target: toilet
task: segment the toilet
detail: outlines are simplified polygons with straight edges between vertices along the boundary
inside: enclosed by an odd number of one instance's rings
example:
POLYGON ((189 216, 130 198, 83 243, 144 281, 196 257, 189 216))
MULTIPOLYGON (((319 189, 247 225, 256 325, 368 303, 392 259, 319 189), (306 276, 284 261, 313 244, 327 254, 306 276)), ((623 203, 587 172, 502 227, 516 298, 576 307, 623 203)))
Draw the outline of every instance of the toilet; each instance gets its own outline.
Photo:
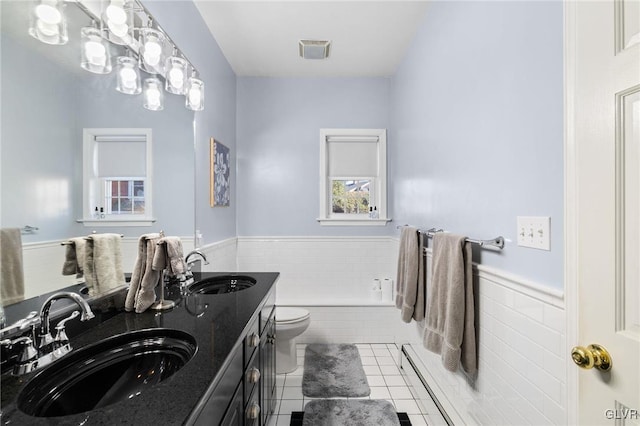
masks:
POLYGON ((283 374, 293 372, 297 367, 297 356, 295 338, 304 332, 310 324, 310 312, 302 308, 286 307, 281 307, 277 306, 275 314, 276 322, 276 374, 283 374))

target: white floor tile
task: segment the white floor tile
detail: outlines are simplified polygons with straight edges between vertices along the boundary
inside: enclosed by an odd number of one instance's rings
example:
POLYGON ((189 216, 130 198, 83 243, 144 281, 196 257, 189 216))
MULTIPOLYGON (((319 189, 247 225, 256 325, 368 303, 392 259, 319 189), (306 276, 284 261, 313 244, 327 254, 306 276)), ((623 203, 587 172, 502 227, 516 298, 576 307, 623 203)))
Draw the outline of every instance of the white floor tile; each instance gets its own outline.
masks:
POLYGON ((403 399, 409 399, 413 400, 414 398, 410 391, 408 387, 404 386, 399 386, 397 387, 390 387, 388 388, 391 395, 392 399, 396 400, 403 399))
POLYGON ((374 348, 373 351, 376 357, 377 356, 389 357, 391 356, 391 352, 386 347, 380 348, 374 348))
POLYGON ((395 361, 392 357, 388 356, 390 357, 376 357, 376 358, 378 365, 382 366, 383 365, 391 365, 395 366, 396 365, 395 361))
POLYGON ((276 426, 289 426, 291 422, 291 415, 277 415, 279 416, 272 416, 277 418, 276 426))
POLYGON ((294 411, 303 411, 303 399, 297 400, 281 400, 279 415, 290 415, 294 411))
POLYGON ((375 376, 367 376, 367 380, 370 387, 379 386, 386 386, 385 378, 381 375, 377 376, 373 375, 375 376))
POLYGON ((411 422, 412 426, 428 426, 427 422, 423 416, 418 414, 409 414, 408 416, 411 422))
POLYGON ((374 365, 365 365, 367 366, 363 366, 364 371, 367 376, 371 375, 373 376, 377 376, 382 375, 381 370, 378 366, 374 365))
POLYGON ((366 356, 374 356, 374 353, 372 349, 359 349, 359 353, 361 357, 366 356))
POLYGON ((408 414, 421 414, 420 410, 418 406, 414 400, 406 399, 394 399, 395 406, 398 412, 405 412, 408 414))
POLYGON ((399 375, 395 375, 391 376, 383 376, 387 386, 407 386, 407 384, 404 379, 403 376, 399 375))
POLYGON ((286 377, 285 375, 277 375, 276 378, 276 385, 282 387, 280 386, 284 386, 285 381, 286 377))
POLYGON ((388 399, 392 398, 389 391, 387 387, 383 387, 370 387, 371 391, 370 396, 369 394, 370 399, 388 399))
POLYGON ((284 384, 285 387, 301 387, 302 383, 302 376, 289 376, 284 384))
POLYGON ((401 374, 397 366, 388 366, 384 365, 379 367, 380 370, 382 374, 383 375, 387 376, 388 375, 399 375, 401 374))
POLYGON ((362 364, 363 366, 370 365, 378 365, 378 363, 376 357, 361 357, 362 364))
POLYGON ((371 348, 375 350, 376 349, 387 349, 387 344, 371 344, 371 348))
POLYGON ((371 350, 371 345, 369 344, 356 344, 355 346, 360 350, 367 349, 371 350))
POLYGON ((281 399, 284 400, 302 400, 303 396, 301 387, 285 387, 284 388, 281 399))

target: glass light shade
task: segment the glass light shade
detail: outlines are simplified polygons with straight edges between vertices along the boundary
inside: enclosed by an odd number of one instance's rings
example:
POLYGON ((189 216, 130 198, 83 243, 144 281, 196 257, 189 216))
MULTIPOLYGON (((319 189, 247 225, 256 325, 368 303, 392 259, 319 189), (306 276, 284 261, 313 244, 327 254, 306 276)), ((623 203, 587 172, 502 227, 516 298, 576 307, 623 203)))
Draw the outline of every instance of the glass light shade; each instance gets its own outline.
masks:
POLYGON ((117 82, 116 89, 118 91, 125 94, 135 95, 140 94, 142 90, 141 83, 140 74, 137 66, 137 62, 133 57, 122 56, 117 58, 116 68, 117 72, 116 77, 117 82))
POLYGON ((81 30, 81 66, 86 70, 98 74, 107 74, 111 72, 112 68, 109 45, 107 41, 102 36, 102 32, 98 28, 92 27, 83 27, 81 30))
POLYGON ((163 109, 164 103, 164 95, 162 82, 158 78, 152 77, 144 80, 144 89, 143 87, 144 102, 143 104, 144 108, 154 111, 158 111, 163 109))
POLYGON ((139 54, 139 65, 141 69, 149 73, 163 75, 164 73, 165 58, 164 51, 165 37, 163 33, 157 30, 150 28, 142 28, 141 32, 139 54))
POLYGON ((67 26, 66 19, 63 12, 64 4, 62 0, 42 0, 36 2, 31 11, 29 34, 35 38, 45 43, 55 45, 61 45, 68 42, 67 26))
POLYGON ((187 69, 188 65, 185 59, 173 56, 167 59, 165 68, 166 72, 165 77, 165 90, 171 93, 181 95, 185 94, 187 79, 187 69))
POLYGON ((126 0, 112 0, 103 13, 103 20, 106 24, 108 31, 108 39, 113 43, 121 45, 129 45, 132 40, 132 27, 129 16, 126 10, 126 0))
POLYGON ((187 81, 185 96, 185 106, 189 109, 195 111, 202 111, 204 108, 204 82, 199 79, 194 77, 190 77, 187 81))

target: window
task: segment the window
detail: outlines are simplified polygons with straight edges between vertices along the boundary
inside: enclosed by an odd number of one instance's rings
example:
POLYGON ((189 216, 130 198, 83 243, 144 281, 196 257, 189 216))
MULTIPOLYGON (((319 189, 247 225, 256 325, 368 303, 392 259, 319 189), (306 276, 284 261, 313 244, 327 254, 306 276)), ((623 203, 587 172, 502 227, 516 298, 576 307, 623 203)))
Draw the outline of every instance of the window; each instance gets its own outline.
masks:
POLYGON ((320 129, 320 213, 319 222, 323 225, 384 225, 391 219, 387 219, 386 190, 386 129, 320 129), (375 216, 370 215, 373 210, 375 216))
POLYGON ((149 225, 153 222, 151 192, 152 185, 151 148, 151 129, 84 129, 83 162, 84 177, 83 222, 89 223, 93 226, 129 225, 136 226, 149 225))

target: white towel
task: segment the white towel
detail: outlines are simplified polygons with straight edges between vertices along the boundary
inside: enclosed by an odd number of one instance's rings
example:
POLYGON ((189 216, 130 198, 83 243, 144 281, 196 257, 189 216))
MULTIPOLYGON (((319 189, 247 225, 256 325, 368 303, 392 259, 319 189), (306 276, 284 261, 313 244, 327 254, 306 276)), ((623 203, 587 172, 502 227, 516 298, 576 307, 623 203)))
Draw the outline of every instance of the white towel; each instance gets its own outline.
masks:
POLYGON ((21 235, 21 230, 18 228, 2 228, 0 231, 0 264, 1 268, 0 277, 0 304, 8 305, 24 300, 24 282, 23 259, 21 235))
POLYGON ((477 370, 474 306, 474 299, 471 250, 470 244, 465 242, 466 238, 462 236, 445 233, 435 233, 433 241, 432 279, 427 300, 428 304, 423 339, 426 348, 441 355, 443 366, 450 371, 456 371, 460 363, 468 375, 473 376, 477 370))
POLYGON ((87 237, 85 255, 85 279, 90 295, 99 295, 109 290, 125 284, 124 274, 122 269, 121 238, 119 234, 93 234, 87 237))
POLYGON ((63 264, 62 275, 76 275, 78 278, 82 276, 84 272, 84 268, 86 247, 86 241, 85 237, 78 237, 74 238, 70 238, 65 246, 65 260, 63 264))
POLYGON ((396 286, 396 307, 401 310, 401 317, 404 322, 409 323, 412 319, 419 321, 424 318, 425 306, 425 287, 422 252, 423 248, 421 239, 417 229, 410 226, 406 226, 402 228, 400 242, 396 286))
POLYGON ((153 260, 157 248, 157 244, 160 239, 160 234, 156 233, 142 235, 138 241, 138 253, 131 279, 130 285, 125 302, 125 310, 139 313, 143 312, 151 306, 156 300, 155 288, 159 281, 161 273, 152 269, 153 260))

